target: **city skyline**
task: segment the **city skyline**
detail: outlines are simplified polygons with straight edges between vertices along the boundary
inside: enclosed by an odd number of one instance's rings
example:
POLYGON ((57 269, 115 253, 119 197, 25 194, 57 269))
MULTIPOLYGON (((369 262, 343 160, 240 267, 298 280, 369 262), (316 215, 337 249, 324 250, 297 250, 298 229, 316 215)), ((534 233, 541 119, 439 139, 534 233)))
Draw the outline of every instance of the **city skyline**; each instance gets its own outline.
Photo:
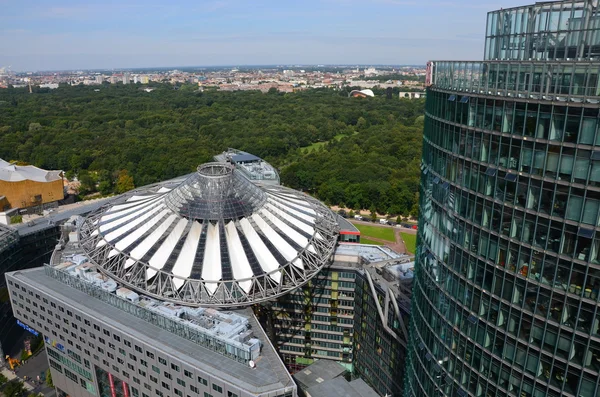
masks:
POLYGON ((488 10, 519 5, 517 1, 488 0, 469 4, 438 0, 410 1, 377 0, 366 3, 349 0, 325 0, 283 5, 268 1, 249 4, 233 0, 205 2, 201 4, 184 1, 175 6, 134 0, 123 3, 104 2, 82 5, 72 1, 50 2, 22 2, 17 5, 2 1, 3 14, 0 18, 0 65, 16 71, 192 66, 288 64, 424 64, 429 58, 478 59, 483 51, 482 33, 485 28, 485 15, 488 10))

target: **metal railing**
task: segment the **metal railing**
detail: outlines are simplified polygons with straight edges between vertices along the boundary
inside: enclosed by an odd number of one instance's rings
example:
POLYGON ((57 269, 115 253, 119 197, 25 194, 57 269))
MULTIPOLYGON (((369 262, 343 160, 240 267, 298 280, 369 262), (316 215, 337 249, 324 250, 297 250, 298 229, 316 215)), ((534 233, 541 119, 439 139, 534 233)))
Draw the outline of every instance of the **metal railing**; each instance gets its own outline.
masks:
POLYGON ((61 270, 45 265, 45 274, 67 285, 83 292, 99 300, 134 316, 149 322, 149 323, 208 349, 230 358, 241 363, 247 364, 253 359, 250 345, 245 350, 244 346, 237 346, 208 334, 204 333, 198 328, 192 327, 183 320, 169 317, 143 307, 102 289, 91 283, 84 281, 61 270))

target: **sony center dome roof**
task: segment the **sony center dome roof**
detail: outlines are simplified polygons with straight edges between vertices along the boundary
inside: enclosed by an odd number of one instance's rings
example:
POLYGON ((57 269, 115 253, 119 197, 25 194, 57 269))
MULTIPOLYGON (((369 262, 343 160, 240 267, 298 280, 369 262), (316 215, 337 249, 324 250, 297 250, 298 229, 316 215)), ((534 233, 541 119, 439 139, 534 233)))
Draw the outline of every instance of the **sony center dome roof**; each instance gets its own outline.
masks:
POLYGON ((197 172, 173 189, 153 188, 122 197, 87 217, 79 228, 80 244, 90 259, 106 274, 146 295, 187 305, 225 307, 246 305, 280 296, 304 284, 328 264, 336 244, 338 229, 334 214, 320 202, 302 193, 277 185, 255 185, 228 163, 208 163, 198 167, 197 172))

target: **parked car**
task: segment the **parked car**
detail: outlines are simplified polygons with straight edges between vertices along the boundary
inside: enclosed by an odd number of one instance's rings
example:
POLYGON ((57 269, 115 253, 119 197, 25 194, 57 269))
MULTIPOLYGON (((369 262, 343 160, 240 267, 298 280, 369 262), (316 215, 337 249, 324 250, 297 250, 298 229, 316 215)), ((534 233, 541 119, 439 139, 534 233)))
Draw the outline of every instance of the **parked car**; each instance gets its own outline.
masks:
POLYGON ((389 224, 388 220, 386 219, 379 219, 379 223, 383 225, 385 225, 389 224))
POLYGON ((341 209, 337 212, 341 217, 346 218, 347 216, 347 214, 345 210, 341 209))
POLYGON ((360 215, 356 215, 355 214, 354 219, 359 220, 363 220, 363 217, 360 215))

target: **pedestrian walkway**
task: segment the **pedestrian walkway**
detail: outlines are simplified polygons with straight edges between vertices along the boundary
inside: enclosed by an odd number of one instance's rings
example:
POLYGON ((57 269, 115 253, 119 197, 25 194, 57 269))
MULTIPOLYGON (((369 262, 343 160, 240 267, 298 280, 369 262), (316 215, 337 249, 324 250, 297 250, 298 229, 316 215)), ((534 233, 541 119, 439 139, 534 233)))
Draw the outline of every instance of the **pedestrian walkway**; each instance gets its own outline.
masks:
MULTIPOLYGON (((3 367, 0 371, 10 382, 14 379, 20 379, 15 373, 15 372, 7 368, 3 367)), ((28 391, 32 391, 34 390, 34 386, 33 386, 27 382, 24 381, 24 386, 28 391)))

